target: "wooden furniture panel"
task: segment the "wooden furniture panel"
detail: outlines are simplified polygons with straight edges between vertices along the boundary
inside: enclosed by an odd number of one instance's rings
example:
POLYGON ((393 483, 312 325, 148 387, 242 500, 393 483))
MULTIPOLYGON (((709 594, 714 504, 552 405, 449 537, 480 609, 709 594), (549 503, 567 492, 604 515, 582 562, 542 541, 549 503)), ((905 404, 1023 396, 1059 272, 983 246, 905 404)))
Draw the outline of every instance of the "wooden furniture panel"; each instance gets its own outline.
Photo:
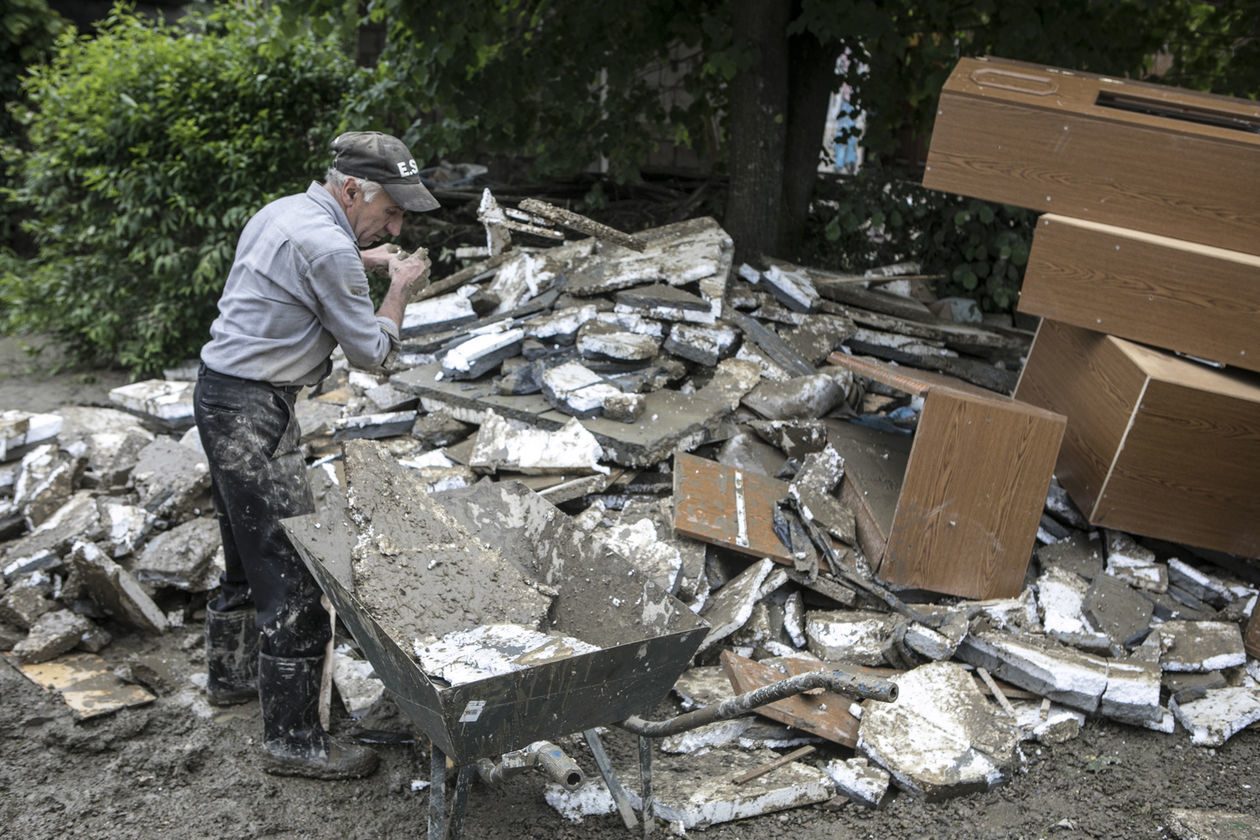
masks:
POLYGON ((678 450, 674 456, 674 529, 676 533, 756 557, 767 557, 789 566, 793 564, 792 555, 774 531, 773 518, 775 506, 789 495, 787 483, 769 477, 728 466, 678 450))
POLYGON ((1254 371, 1260 371, 1260 257, 1048 213, 1039 218, 1019 300, 1019 311, 1254 371))
POLYGON ((1068 425, 1058 464, 1057 477, 1092 524, 1250 557, 1260 556, 1260 378, 1250 372, 1217 370, 1123 339, 1047 320, 1041 323, 1016 393, 1018 398, 1067 415, 1068 425))
POLYGON ((883 554, 867 558, 878 565, 879 577, 890 583, 972 598, 1012 597, 1021 591, 1066 421, 1054 412, 944 377, 836 353, 828 361, 924 398, 883 554))
POLYGON ((931 188, 1255 254, 1260 251, 1260 103, 992 58, 962 58, 942 89, 923 184, 931 188))

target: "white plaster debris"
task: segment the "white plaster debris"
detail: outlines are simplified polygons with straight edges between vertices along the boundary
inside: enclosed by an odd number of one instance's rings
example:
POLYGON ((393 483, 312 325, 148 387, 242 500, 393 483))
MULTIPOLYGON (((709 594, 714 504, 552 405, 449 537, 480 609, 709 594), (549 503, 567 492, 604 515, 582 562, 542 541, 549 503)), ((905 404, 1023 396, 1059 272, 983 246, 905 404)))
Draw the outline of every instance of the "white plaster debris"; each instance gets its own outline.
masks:
POLYGON ((651 336, 625 331, 617 332, 584 332, 577 338, 577 346, 583 358, 605 358, 633 362, 643 362, 654 358, 660 350, 660 342, 651 336))
POLYGON ((133 412, 150 416, 169 424, 178 426, 193 423, 193 406, 192 401, 194 382, 150 379, 111 389, 109 393, 110 400, 133 412))
POLYGON ((522 625, 504 623, 483 625, 474 628, 452 632, 440 638, 417 639, 412 646, 423 671, 452 685, 459 685, 522 670, 537 664, 601 650, 596 646, 568 636, 547 634, 522 625))
POLYGON ((1006 634, 993 631, 971 632, 958 647, 958 658, 977 667, 983 667, 996 677, 1060 703, 1091 713, 1097 710, 1103 693, 1107 687, 1108 666, 1106 660, 1071 648, 1048 637, 1032 634, 1006 634))
POLYGON ((1015 711, 1015 722, 1027 737, 1040 743, 1062 743, 1077 737, 1086 720, 1086 715, 1082 712, 1053 703, 1044 713, 1042 701, 1022 700, 1015 699, 1010 703, 1015 711))
POLYGON ((560 337, 567 337, 572 341, 581 326, 595 319, 598 313, 594 305, 583 305, 566 307, 549 314, 538 316, 529 320, 522 325, 526 337, 540 339, 554 339, 560 337))
POLYGON ((885 665, 884 644, 895 628, 898 619, 887 613, 857 610, 807 611, 805 629, 810 652, 824 660, 870 666, 885 665))
POLYGON ((676 734, 663 737, 660 741, 660 750, 667 753, 701 755, 717 747, 740 743, 740 738, 757 722, 753 716, 746 716, 707 724, 676 734))
POLYGON ((622 394, 620 389, 608 383, 599 375, 577 362, 569 362, 546 370, 542 378, 544 391, 550 393, 556 401, 561 402, 567 406, 578 416, 586 416, 601 411, 606 398, 622 394))
POLYGON ((339 695, 352 719, 361 717, 383 696, 385 689, 384 683, 376 677, 374 668, 371 663, 354 655, 350 646, 342 644, 334 648, 332 676, 339 695))
POLYGON ((1084 613, 1084 605, 1089 589, 1089 583, 1075 573, 1057 566, 1051 566, 1037 578, 1036 587, 1043 629, 1047 634, 1065 643, 1092 650, 1104 651, 1108 649, 1108 637, 1094 628, 1084 613))
POLYGON ((1170 709, 1178 721, 1191 735, 1191 743, 1202 746, 1221 746, 1236 733, 1260 720, 1260 689, 1243 686, 1233 686, 1217 689, 1208 689, 1204 697, 1180 704, 1174 700, 1170 702, 1170 709))
POLYGON ((1107 554, 1106 572, 1116 576, 1139 589, 1159 593, 1166 592, 1168 587, 1168 571, 1165 565, 1157 561, 1154 552, 1138 544, 1132 536, 1126 533, 1112 530, 1104 529, 1104 535, 1107 554))
MULTIPOLYGON (((603 779, 590 779, 577 790, 570 790, 555 782, 549 782, 544 789, 544 800, 565 819, 571 822, 581 824, 587 816, 602 816, 615 813, 618 808, 603 779)), ((627 796, 636 810, 641 809, 641 798, 628 789, 627 796)))
POLYGON ((408 304, 405 308, 400 332, 402 336, 409 337, 449 329, 455 326, 476 320, 477 316, 470 301, 466 295, 456 292, 408 304))
POLYGON ((507 470, 530 474, 564 473, 574 471, 608 474, 609 468, 598 463, 604 455, 601 446, 591 433, 577 420, 572 418, 556 431, 533 428, 517 429, 507 420, 494 413, 489 413, 478 431, 468 463, 474 470, 487 471, 507 470))
POLYGON ((763 279, 774 291, 776 295, 788 308, 798 312, 809 312, 818 298, 818 292, 812 281, 806 274, 800 271, 785 271, 776 265, 771 265, 763 275, 763 279))
POLYGON ((517 328, 499 332, 478 335, 454 347, 443 357, 442 364, 443 371, 466 373, 472 369, 474 363, 481 357, 509 347, 514 344, 523 340, 524 333, 522 329, 517 328))
POLYGON ((825 770, 836 786, 839 793, 846 795, 853 801, 868 807, 878 807, 887 793, 890 786, 891 776, 886 770, 868 761, 865 757, 859 756, 849 759, 833 759, 826 764, 825 770))
POLYGON ((615 311, 601 311, 595 316, 595 320, 599 323, 613 326, 625 331, 660 339, 665 335, 665 326, 659 321, 646 318, 636 312, 630 311, 621 312, 615 311))
POLYGON ((865 701, 859 727, 858 748, 890 772, 898 786, 915 795, 932 800, 990 788, 1008 778, 1023 762, 1018 749, 1021 733, 1008 716, 982 694, 972 676, 958 663, 940 662, 924 665, 894 677, 900 693, 893 703, 865 701))
POLYGON ((58 413, 31 413, 13 409, 6 409, 0 413, 0 461, 7 461, 16 457, 16 453, 26 447, 52 440, 62 431, 63 419, 58 413))

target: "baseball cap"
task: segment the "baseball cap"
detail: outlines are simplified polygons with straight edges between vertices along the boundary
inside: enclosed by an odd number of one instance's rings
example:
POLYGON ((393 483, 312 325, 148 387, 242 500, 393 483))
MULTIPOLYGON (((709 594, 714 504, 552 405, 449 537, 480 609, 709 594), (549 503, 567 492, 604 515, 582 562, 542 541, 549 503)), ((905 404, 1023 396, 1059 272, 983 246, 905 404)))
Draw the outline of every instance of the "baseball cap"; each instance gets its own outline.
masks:
POLYGON ((380 183, 393 200, 408 211, 428 211, 438 208, 439 204, 421 182, 416 161, 404 143, 396 137, 380 132, 344 132, 332 140, 334 155, 333 168, 347 175, 363 178, 380 183))

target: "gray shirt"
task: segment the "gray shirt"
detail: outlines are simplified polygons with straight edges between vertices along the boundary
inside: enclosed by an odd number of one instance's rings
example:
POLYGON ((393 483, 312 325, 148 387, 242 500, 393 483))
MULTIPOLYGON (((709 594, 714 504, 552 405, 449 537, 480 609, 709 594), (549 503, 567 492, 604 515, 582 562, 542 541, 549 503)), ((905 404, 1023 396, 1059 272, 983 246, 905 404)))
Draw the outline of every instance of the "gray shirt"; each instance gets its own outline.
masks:
POLYGON ((201 349, 201 359, 212 371, 278 385, 314 385, 327 374, 330 353, 340 343, 350 364, 366 368, 379 367, 398 344, 398 327, 392 320, 376 317, 364 268, 350 223, 333 197, 319 184, 313 182, 304 194, 286 196, 268 204, 247 223, 239 239, 233 265, 218 304, 220 314, 210 326, 211 340, 201 349))

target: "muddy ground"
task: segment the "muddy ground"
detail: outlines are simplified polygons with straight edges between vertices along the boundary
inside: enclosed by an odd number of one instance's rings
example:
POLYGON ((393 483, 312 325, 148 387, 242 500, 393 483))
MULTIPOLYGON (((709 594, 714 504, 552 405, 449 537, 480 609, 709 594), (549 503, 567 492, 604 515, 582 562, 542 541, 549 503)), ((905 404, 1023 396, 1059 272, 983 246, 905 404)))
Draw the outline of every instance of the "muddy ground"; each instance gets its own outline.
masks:
MULTIPOLYGON (((147 664, 163 682, 156 702, 77 723, 61 697, 37 687, 6 663, 0 670, 0 836, 18 838, 95 838, 425 838, 429 794, 412 783, 428 778, 428 754, 422 742, 379 745, 383 765, 371 779, 341 782, 320 782, 263 775, 256 762, 261 726, 257 702, 221 711, 205 705, 196 683, 203 670, 199 604, 189 603, 186 623, 157 638, 114 627, 116 640, 99 654, 111 665, 147 664)), ((1075 740, 1053 746, 1026 745, 1027 768, 1008 783, 987 792, 931 804, 893 793, 880 809, 871 810, 839 801, 690 832, 692 836, 715 840, 756 837, 807 840, 873 838, 1052 838, 1056 840, 1161 838, 1187 835, 1169 830, 1172 809, 1222 810, 1260 817, 1260 729, 1243 731, 1218 750, 1193 746, 1184 732, 1166 735, 1095 720, 1075 740)), ((636 838, 614 814, 570 823, 542 800, 546 779, 532 771, 492 787, 473 784, 463 836, 491 840, 529 838, 636 838)), ((118 373, 79 370, 50 374, 47 358, 31 363, 14 339, 0 339, 0 406, 46 411, 71 402, 106 404, 108 389, 127 380, 118 373)), ((634 786, 632 739, 614 728, 606 742, 627 786, 634 786)), ((804 760, 818 763, 850 755, 846 749, 826 747, 804 760)), ((588 752, 574 744, 571 753, 591 777, 597 772, 588 752)), ((665 703, 649 714, 660 719, 678 711, 665 703)), ((351 722, 335 709, 337 727, 345 729, 351 722)))

